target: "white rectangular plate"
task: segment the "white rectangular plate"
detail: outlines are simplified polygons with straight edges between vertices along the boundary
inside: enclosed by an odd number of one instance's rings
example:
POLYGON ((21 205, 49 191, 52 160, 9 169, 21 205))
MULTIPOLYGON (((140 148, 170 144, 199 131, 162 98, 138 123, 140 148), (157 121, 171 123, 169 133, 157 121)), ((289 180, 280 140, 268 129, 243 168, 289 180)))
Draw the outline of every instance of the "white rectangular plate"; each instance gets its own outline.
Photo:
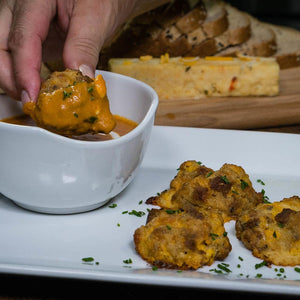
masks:
POLYGON ((213 169, 218 169, 225 163, 234 163, 242 166, 249 175, 256 190, 264 189, 270 201, 278 201, 285 197, 300 195, 300 135, 255 132, 156 126, 153 130, 149 146, 142 165, 136 178, 125 191, 104 207, 87 213, 71 215, 47 215, 30 212, 16 206, 8 199, 0 195, 0 239, 1 243, 0 260, 0 273, 22 274, 98 280, 103 281, 136 283, 183 287, 218 289, 236 291, 261 292, 300 295, 300 274, 291 267, 266 266, 256 269, 255 265, 262 261, 253 256, 235 237, 234 221, 225 225, 233 249, 224 262, 232 272, 221 275, 217 274, 213 271, 222 262, 216 262, 211 266, 202 268, 196 271, 154 270, 138 256, 134 249, 133 234, 136 228, 145 224, 148 206, 144 203, 146 199, 167 188, 170 182, 177 172, 178 166, 185 160, 196 160, 213 169), (140 217, 125 212, 132 212, 132 210, 146 212, 140 217), (93 257, 95 261, 88 263, 81 261, 86 257, 93 257), (258 179, 262 180, 266 185, 261 184, 258 179), (133 263, 126 263, 130 258, 133 263))

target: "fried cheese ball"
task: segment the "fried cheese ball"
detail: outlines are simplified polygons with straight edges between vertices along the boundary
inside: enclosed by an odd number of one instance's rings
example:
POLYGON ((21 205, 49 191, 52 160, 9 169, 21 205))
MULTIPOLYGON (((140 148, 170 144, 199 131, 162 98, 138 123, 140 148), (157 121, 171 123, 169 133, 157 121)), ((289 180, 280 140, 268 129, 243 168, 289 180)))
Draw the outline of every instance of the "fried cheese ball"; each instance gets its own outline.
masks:
POLYGON ((279 202, 259 204, 257 207, 241 215, 236 222, 236 235, 250 251, 251 250, 253 255, 271 264, 285 266, 294 266, 300 264, 300 199, 297 195, 290 198, 286 198, 279 202))
POLYGON ((115 126, 115 121, 113 116, 110 111, 108 98, 106 92, 106 86, 103 78, 100 74, 94 79, 82 75, 81 71, 67 69, 62 72, 53 72, 48 79, 42 83, 37 103, 31 102, 26 103, 23 108, 24 112, 30 115, 37 125, 56 133, 66 135, 77 135, 89 133, 109 133, 115 126))
POLYGON ((188 212, 182 211, 174 211, 162 209, 153 209, 149 214, 147 224, 137 229, 134 234, 134 240, 136 251, 144 260, 153 265, 161 268, 180 269, 184 270, 189 269, 197 269, 205 265, 210 265, 216 260, 222 260, 226 258, 231 250, 231 245, 225 231, 222 218, 218 214, 208 210, 192 210, 188 212))
POLYGON ((194 178, 198 176, 204 176, 204 177, 213 172, 213 170, 204 166, 200 163, 194 160, 190 160, 182 163, 179 168, 177 174, 171 182, 169 189, 164 191, 157 196, 149 198, 146 202, 148 204, 157 205, 163 208, 173 208, 177 209, 179 207, 172 205, 172 198, 177 191, 181 189, 183 185, 189 182, 194 178))
POLYGON ((147 201, 147 203, 158 205, 164 208, 179 209, 189 210, 193 207, 200 207, 212 209, 221 214, 225 222, 236 219, 243 211, 251 209, 263 202, 263 197, 253 189, 252 184, 248 176, 242 167, 231 164, 224 164, 219 171, 213 171, 203 166, 201 167, 206 169, 206 171, 195 177, 185 181, 178 189, 172 192, 167 191, 162 193, 158 196, 151 200, 147 201))

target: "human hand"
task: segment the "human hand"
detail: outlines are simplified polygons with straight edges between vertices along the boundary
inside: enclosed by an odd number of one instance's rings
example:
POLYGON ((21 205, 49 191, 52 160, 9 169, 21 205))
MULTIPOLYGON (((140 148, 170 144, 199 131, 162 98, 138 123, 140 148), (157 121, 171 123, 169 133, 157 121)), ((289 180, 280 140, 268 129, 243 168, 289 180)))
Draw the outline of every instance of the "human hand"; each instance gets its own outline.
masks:
POLYGON ((22 102, 36 101, 40 87, 40 70, 42 58, 54 58, 62 57, 66 68, 79 69, 86 75, 93 77, 98 60, 100 50, 103 44, 134 10, 137 0, 19 0, 0 0, 0 86, 5 90, 7 94, 16 99, 21 97, 22 102))

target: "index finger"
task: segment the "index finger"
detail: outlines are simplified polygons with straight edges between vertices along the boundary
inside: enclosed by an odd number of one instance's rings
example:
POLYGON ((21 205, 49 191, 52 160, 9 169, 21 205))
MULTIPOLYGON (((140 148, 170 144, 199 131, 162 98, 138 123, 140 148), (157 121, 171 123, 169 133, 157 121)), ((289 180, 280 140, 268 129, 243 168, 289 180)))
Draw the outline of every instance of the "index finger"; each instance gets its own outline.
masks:
POLYGON ((25 0, 16 3, 15 8, 8 44, 8 46, 11 52, 14 74, 18 90, 23 98, 22 101, 36 101, 39 92, 41 80, 40 77, 40 72, 42 52, 42 42, 46 39, 50 23, 55 13, 55 1, 25 0))

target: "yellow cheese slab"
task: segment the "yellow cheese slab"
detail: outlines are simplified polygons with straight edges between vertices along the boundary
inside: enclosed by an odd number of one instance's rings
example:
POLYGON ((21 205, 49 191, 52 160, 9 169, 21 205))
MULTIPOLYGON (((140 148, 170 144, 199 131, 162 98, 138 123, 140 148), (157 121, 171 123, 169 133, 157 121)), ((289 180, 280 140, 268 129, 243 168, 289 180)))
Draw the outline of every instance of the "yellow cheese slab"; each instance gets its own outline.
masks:
POLYGON ((252 96, 274 96, 279 94, 279 66, 275 59, 271 58, 254 58, 209 57, 205 58, 191 57, 174 57, 170 58, 167 54, 159 58, 146 57, 134 58, 110 59, 109 64, 110 71, 129 76, 147 83, 155 89, 160 99, 195 99, 205 97, 252 96))

